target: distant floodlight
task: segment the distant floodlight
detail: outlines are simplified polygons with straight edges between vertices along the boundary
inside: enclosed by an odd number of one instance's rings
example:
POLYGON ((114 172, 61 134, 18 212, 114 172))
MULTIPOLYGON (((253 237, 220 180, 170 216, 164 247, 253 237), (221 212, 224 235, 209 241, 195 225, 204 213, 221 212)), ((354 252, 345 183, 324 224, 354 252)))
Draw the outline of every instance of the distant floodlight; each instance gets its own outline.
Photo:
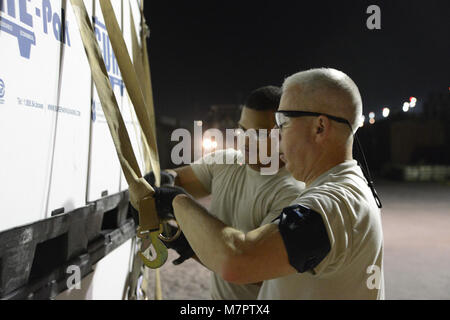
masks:
POLYGON ((403 110, 404 112, 408 112, 410 107, 410 103, 406 102, 403 104, 403 110))
POLYGON ((413 97, 411 97, 410 100, 410 108, 414 108, 416 106, 417 102, 417 98, 413 97))
MULTIPOLYGON (((214 144, 215 140, 214 142, 210 139, 207 138, 203 140, 203 147, 206 149, 212 149, 214 148, 214 144)), ((217 147, 217 144, 216 145, 217 147)))
POLYGON ((363 114, 360 119, 360 123, 359 127, 363 127, 365 123, 366 118, 363 114))
POLYGON ((369 122, 372 126, 375 122, 375 119, 373 118, 372 117, 369 121, 369 122))
POLYGON ((390 109, 386 107, 385 109, 384 107, 382 113, 384 118, 387 118, 388 117, 390 113, 390 109))
POLYGON ((375 113, 374 112, 370 112, 369 114, 369 118, 372 119, 376 118, 375 117, 375 113))

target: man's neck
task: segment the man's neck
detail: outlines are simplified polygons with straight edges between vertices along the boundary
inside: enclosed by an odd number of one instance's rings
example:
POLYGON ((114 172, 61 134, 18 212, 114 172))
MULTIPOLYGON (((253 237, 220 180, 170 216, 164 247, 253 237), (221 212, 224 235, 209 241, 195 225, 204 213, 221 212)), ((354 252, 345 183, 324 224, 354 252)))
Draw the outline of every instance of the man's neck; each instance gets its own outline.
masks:
POLYGON ((350 154, 346 154, 339 157, 333 157, 333 159, 327 158, 328 157, 323 157, 317 161, 314 162, 313 167, 310 171, 310 173, 306 178, 304 182, 305 182, 306 187, 308 187, 318 178, 323 174, 331 169, 344 162, 349 160, 353 160, 352 156, 348 155, 350 154))
MULTIPOLYGON (((248 164, 249 168, 250 168, 255 171, 260 172, 262 168, 270 168, 270 165, 265 166, 258 164, 248 164)), ((285 166, 285 162, 284 164, 280 159, 279 164, 279 170, 283 168, 285 166)))

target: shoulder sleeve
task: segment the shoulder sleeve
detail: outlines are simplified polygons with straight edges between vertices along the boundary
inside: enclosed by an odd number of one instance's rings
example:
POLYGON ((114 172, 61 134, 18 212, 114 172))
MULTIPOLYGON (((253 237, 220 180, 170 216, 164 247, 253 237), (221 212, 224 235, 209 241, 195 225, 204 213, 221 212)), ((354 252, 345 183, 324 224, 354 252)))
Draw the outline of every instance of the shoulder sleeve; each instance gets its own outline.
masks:
POLYGON ((238 151, 231 149, 222 150, 208 154, 191 164, 191 168, 198 179, 200 181, 207 191, 212 192, 212 183, 213 179, 220 171, 224 169, 226 164, 236 162, 238 157, 238 151))
POLYGON ((330 249, 326 256, 311 271, 314 275, 319 276, 329 275, 338 270, 344 265, 350 255, 351 251, 352 227, 348 217, 348 209, 346 203, 336 193, 323 190, 309 190, 294 202, 299 205, 315 212, 322 218, 323 224, 328 236, 330 244, 330 249))
POLYGON ((279 222, 278 226, 288 255, 289 262, 299 273, 303 273, 307 271, 311 271, 322 262, 330 251, 331 246, 327 231, 321 215, 313 210, 301 205, 297 204, 284 208, 278 220, 279 222))

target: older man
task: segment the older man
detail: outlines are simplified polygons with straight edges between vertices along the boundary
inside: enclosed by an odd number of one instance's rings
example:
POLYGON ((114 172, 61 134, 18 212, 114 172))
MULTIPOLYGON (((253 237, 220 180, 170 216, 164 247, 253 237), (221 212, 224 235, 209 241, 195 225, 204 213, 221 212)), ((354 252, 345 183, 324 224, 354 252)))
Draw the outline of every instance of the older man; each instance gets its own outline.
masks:
MULTIPOLYGON (((272 86, 266 86, 254 90, 249 96, 243 108, 239 122, 239 127, 246 132, 251 129, 260 131, 258 135, 252 138, 247 137, 243 153, 232 149, 220 150, 206 156, 193 164, 163 173, 165 180, 170 180, 169 173, 176 177, 175 184, 182 187, 194 197, 199 198, 212 195, 210 214, 220 221, 241 231, 247 232, 269 223, 277 217, 282 209, 293 201, 304 189, 304 183, 295 180, 292 176, 284 167, 284 163, 280 163, 280 169, 272 175, 262 174, 261 170, 273 165, 263 164, 259 156, 260 152, 270 154, 273 149, 270 144, 270 137, 268 132, 275 126, 275 116, 281 97, 281 88, 272 86), (252 150, 249 145, 252 139, 256 147, 255 163, 251 161, 252 150), (263 138, 267 143, 260 146, 258 142, 263 138), (261 146, 268 150, 258 150, 261 146), (234 161, 227 162, 227 158, 234 161)), ((239 300, 251 300, 257 298, 261 285, 253 283, 239 284, 233 284, 225 280, 219 275, 213 272, 211 276, 210 290, 212 299, 239 300)), ((167 244, 181 255, 174 263, 178 264, 192 256, 193 252, 181 236, 180 240, 167 244)), ((275 158, 278 167, 279 155, 278 151, 271 158, 275 158)))
MULTIPOLYGON (((357 128, 362 115, 362 103, 358 88, 348 76, 334 69, 314 69, 298 73, 286 79, 276 121, 281 131, 281 148, 287 168, 297 180, 305 181, 306 189, 291 205, 283 209, 279 217, 272 223, 247 232, 233 228, 214 218, 201 206, 186 195, 168 195, 157 198, 157 202, 170 204, 172 198, 175 216, 197 256, 205 265, 230 282, 240 284, 264 281, 258 299, 384 299, 383 260, 383 241, 380 212, 371 189, 356 161, 352 159, 353 135, 357 128)), ((163 210, 158 211, 163 216, 168 213, 163 210)))

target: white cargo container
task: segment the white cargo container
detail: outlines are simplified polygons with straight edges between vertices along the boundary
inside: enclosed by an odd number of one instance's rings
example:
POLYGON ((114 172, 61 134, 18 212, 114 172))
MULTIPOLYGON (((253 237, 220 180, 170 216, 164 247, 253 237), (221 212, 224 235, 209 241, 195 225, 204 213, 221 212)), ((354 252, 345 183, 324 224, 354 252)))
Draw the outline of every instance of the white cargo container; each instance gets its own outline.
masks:
MULTIPOLYGON (((63 289, 68 275, 63 272, 70 265, 80 265, 87 288, 64 292, 57 298, 120 299, 128 269, 134 225, 126 216, 128 201, 127 188, 93 81, 70 1, 50 0, 0 0, 0 245, 0 298, 55 298, 63 289), (41 289, 49 284, 47 280, 51 282, 51 290, 41 289)), ((85 0, 85 4, 91 16, 98 42, 141 169, 143 164, 139 126, 122 80, 115 56, 111 47, 98 0, 85 0)), ((131 56, 130 6, 134 17, 136 32, 140 32, 139 0, 113 0, 113 6, 131 56)))

